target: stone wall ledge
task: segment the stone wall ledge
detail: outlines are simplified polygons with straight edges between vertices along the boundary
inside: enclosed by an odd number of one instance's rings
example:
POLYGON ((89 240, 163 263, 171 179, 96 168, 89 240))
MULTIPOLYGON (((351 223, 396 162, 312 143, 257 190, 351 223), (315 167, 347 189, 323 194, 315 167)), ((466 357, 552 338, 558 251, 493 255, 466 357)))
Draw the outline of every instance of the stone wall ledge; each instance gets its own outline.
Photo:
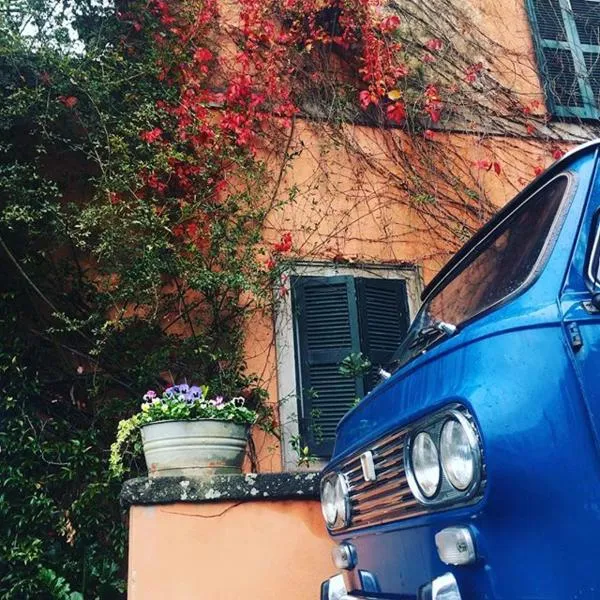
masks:
POLYGON ((123 485, 120 496, 121 506, 126 509, 133 505, 168 504, 178 502, 197 503, 212 502, 272 500, 291 499, 319 499, 319 490, 320 476, 319 472, 285 473, 252 473, 228 475, 216 475, 208 478, 172 477, 145 477, 128 480, 123 485))

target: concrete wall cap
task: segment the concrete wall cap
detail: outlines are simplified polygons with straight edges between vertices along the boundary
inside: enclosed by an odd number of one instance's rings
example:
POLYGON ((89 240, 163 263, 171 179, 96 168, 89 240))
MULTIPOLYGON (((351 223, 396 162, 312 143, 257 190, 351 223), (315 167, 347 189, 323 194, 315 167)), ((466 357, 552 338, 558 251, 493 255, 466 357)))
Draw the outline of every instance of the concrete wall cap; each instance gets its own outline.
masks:
POLYGON ((207 478, 168 477, 138 478, 126 481, 121 490, 120 501, 123 508, 128 508, 132 505, 141 505, 164 504, 179 502, 199 503, 221 501, 244 501, 295 499, 303 500, 310 499, 319 499, 320 472, 293 473, 252 473, 228 475, 217 475, 207 478))

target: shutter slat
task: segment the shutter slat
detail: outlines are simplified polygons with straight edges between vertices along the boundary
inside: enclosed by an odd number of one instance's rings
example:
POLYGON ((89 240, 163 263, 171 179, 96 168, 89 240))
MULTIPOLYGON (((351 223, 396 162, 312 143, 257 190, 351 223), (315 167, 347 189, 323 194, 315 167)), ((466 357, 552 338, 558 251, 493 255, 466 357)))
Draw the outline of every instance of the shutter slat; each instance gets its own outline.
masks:
POLYGON ((546 62, 547 78, 546 84, 547 90, 552 96, 555 103, 563 106, 572 107, 582 107, 583 103, 575 69, 574 60, 571 52, 568 50, 549 48, 543 48, 543 54, 546 62))
POLYGON ((596 2, 588 0, 570 0, 573 17, 581 44, 596 45, 600 45, 600 4, 596 2))
POLYGON ((560 7, 559 0, 532 0, 540 35, 544 39, 562 41, 566 41, 566 34, 560 7))

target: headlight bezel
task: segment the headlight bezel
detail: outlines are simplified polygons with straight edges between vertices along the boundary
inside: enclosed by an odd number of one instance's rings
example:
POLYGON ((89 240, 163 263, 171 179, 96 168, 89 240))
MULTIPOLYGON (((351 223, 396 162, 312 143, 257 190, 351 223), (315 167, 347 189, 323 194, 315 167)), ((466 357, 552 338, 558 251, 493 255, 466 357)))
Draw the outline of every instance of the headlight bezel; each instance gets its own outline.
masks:
POLYGON ((463 407, 459 405, 454 405, 444 409, 440 410, 414 423, 407 433, 404 449, 404 463, 407 482, 414 497, 423 505, 429 507, 439 507, 445 505, 461 504, 472 499, 478 492, 484 479, 484 462, 482 445, 478 427, 469 412, 463 407), (441 432, 446 423, 451 420, 458 421, 466 432, 474 463, 474 471, 472 480, 467 488, 463 490, 456 488, 449 479, 442 463, 441 446, 441 432), (441 473, 440 482, 436 493, 431 498, 423 494, 414 472, 412 461, 412 450, 414 441, 421 432, 428 433, 434 441, 437 449, 441 473))
POLYGON ((337 471, 333 471, 323 476, 320 483, 321 497, 321 507, 326 526, 329 530, 334 531, 348 526, 351 519, 351 507, 348 483, 344 474, 337 471), (332 521, 327 519, 325 506, 323 500, 323 493, 324 487, 329 484, 333 486, 334 493, 335 519, 332 521), (343 514, 340 514, 340 508, 343 508, 343 514))

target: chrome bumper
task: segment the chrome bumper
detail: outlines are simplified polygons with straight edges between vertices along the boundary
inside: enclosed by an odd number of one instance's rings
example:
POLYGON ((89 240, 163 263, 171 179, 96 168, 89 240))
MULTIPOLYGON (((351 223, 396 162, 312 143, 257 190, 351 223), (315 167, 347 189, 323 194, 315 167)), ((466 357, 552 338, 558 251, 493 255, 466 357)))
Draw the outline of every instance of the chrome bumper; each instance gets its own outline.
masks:
POLYGON ((324 582, 321 587, 321 600, 462 600, 456 579, 452 573, 446 573, 423 586, 414 594, 399 594, 381 593, 372 589, 366 590, 357 590, 347 591, 344 575, 339 574, 324 582))

